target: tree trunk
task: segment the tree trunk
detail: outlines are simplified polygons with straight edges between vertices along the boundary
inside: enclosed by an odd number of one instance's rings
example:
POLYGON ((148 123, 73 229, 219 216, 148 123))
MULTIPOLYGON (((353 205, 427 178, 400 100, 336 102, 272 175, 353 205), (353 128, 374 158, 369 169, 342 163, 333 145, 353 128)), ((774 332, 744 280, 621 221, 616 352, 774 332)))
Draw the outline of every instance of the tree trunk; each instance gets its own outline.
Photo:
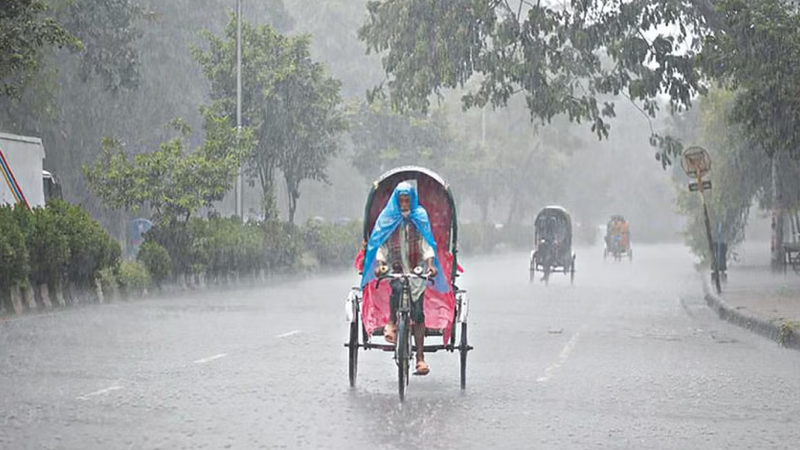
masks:
POLYGON ((780 163, 778 160, 778 154, 773 154, 771 160, 772 194, 772 231, 771 254, 771 265, 774 270, 779 270, 783 268, 785 261, 784 250, 783 246, 784 240, 784 215, 782 197, 782 189, 780 163))
POLYGON ((289 200, 288 204, 289 208, 289 214, 288 219, 289 223, 293 225, 294 221, 297 203, 297 198, 294 194, 290 193, 289 196, 289 200))
POLYGON ((56 284, 55 285, 55 294, 56 304, 61 307, 67 306, 66 305, 66 301, 64 295, 64 291, 63 287, 64 285, 63 281, 56 284))
POLYGON ((34 311, 38 309, 38 305, 36 303, 33 288, 29 281, 28 284, 21 289, 22 295, 25 303, 30 311, 34 311))
POLYGON ((16 315, 20 315, 24 313, 24 309, 22 303, 20 290, 18 286, 13 286, 10 290, 10 295, 11 301, 14 311, 16 315))
POLYGON ((95 279, 94 288, 98 303, 105 303, 105 296, 102 287, 102 285, 99 279, 95 279))

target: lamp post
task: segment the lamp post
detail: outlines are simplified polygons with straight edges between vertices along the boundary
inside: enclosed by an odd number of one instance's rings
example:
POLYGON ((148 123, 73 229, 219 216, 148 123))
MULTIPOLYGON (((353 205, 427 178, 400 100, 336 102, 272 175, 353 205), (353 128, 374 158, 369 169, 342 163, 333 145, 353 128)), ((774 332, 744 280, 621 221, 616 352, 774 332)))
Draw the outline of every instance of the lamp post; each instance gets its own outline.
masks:
MULTIPOLYGON (((237 20, 236 62, 237 100, 237 146, 239 146, 242 127, 242 119, 241 115, 242 105, 242 72, 241 68, 242 62, 242 43, 241 39, 242 17, 242 0, 237 0, 237 8, 236 12, 237 20)), ((243 205, 243 187, 242 166, 240 165, 237 174, 235 188, 235 206, 236 214, 244 222, 243 205)))

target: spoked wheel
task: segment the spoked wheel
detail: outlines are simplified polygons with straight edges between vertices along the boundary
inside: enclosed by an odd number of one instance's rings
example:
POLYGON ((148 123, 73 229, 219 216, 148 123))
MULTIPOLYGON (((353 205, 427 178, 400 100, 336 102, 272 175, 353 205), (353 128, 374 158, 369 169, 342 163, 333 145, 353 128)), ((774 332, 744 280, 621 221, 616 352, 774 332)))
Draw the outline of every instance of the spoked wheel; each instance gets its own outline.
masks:
POLYGON ((397 337, 396 351, 395 355, 398 368, 398 393, 401 403, 405 398, 405 394, 409 379, 410 336, 408 318, 399 321, 397 337))
POLYGON ((466 390, 466 377, 467 357, 469 349, 468 345, 467 330, 467 324, 462 322, 461 326, 460 347, 459 345, 460 354, 460 385, 462 390, 466 390))
POLYGON ((573 254, 572 260, 570 266, 570 281, 571 285, 574 285, 575 271, 576 271, 575 266, 575 257, 573 254))
POLYGON ((351 387, 355 387, 357 377, 359 341, 358 334, 359 336, 359 324, 358 317, 356 317, 354 322, 351 322, 350 327, 349 350, 349 381, 351 387))

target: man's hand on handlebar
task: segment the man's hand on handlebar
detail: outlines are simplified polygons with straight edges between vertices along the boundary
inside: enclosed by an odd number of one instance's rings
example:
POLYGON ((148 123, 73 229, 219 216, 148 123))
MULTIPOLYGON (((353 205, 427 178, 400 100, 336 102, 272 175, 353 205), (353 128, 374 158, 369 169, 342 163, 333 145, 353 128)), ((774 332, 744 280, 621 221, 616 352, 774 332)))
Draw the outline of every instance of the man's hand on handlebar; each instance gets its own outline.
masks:
POLYGON ((436 278, 438 272, 435 267, 433 259, 429 259, 427 262, 427 266, 428 278, 432 278, 430 279, 436 278))

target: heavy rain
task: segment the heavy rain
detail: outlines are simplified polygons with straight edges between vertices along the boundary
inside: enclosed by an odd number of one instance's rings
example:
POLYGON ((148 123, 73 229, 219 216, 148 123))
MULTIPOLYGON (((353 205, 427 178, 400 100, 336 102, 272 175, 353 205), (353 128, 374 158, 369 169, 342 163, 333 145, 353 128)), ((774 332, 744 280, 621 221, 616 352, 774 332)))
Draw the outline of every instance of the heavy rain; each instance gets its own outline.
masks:
POLYGON ((800 12, 796 2, 784 0, 1 0, 0 5, 0 449, 588 449, 797 449, 800 443, 800 12))

